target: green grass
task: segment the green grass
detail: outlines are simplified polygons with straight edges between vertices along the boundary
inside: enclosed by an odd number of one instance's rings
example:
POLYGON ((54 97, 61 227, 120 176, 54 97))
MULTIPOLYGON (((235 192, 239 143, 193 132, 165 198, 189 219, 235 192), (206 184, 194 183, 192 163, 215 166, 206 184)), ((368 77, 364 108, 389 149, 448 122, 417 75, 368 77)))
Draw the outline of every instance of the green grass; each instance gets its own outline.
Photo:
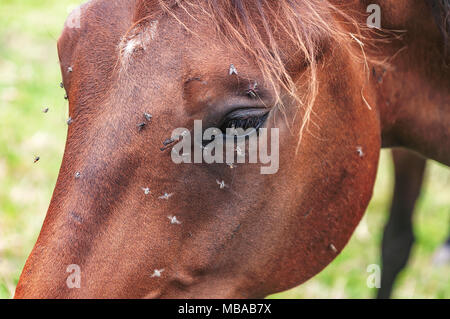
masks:
MULTIPOLYGON (((81 2, 62 0, 2 0, 0 6, 0 298, 8 298, 12 296, 23 266, 40 230, 56 180, 62 157, 66 135, 67 103, 63 100, 64 91, 59 88, 60 74, 56 48, 56 41, 61 31, 69 7, 81 2), (35 154, 42 158, 37 164, 33 163, 35 154), (46 115, 41 111, 44 107, 51 108, 46 115)), ((393 170, 388 153, 384 152, 373 199, 363 220, 348 245, 335 261, 317 276, 298 288, 270 297, 288 298, 370 298, 376 292, 366 286, 367 275, 366 269, 369 264, 379 264, 379 250, 383 225, 386 219, 391 196, 393 170)), ((449 268, 436 268, 431 264, 432 255, 447 236, 450 206, 450 171, 444 167, 431 162, 424 190, 419 200, 415 220, 415 230, 417 241, 409 266, 401 275, 395 289, 394 297, 405 298, 450 298, 449 268)))
POLYGON ((9 298, 12 294, 27 256, 36 239, 46 211, 56 180, 62 157, 66 134, 67 105, 63 98, 64 92, 59 88, 60 74, 56 48, 56 43, 67 15, 67 8, 71 2, 67 1, 34 1, 24 0, 20 1, 2 0, 0 7, 0 298, 9 298), (34 165, 34 156, 40 156, 41 160, 34 165), (49 107, 49 111, 46 115, 42 111, 44 107, 49 107))

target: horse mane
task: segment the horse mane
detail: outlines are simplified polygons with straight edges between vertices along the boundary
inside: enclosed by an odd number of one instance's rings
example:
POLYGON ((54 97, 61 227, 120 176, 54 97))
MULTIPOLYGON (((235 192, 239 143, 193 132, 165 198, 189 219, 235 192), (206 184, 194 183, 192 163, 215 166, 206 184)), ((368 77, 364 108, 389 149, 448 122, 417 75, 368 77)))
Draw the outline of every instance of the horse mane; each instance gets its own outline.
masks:
POLYGON ((431 8, 432 14, 437 25, 440 31, 443 38, 444 45, 445 51, 445 55, 447 56, 450 46, 449 36, 450 28, 450 0, 427 0, 427 2, 431 8))
MULTIPOLYGON (((263 77, 274 90, 278 107, 284 115, 289 128, 294 124, 295 115, 289 123, 282 100, 282 91, 298 102, 299 108, 303 110, 303 119, 299 134, 299 146, 304 131, 308 126, 312 111, 318 92, 318 63, 325 50, 330 49, 327 45, 331 40, 338 43, 340 47, 348 49, 354 60, 364 63, 368 75, 368 62, 370 58, 364 51, 364 37, 361 30, 366 28, 348 14, 349 8, 344 5, 340 7, 332 4, 328 1, 318 0, 299 1, 293 0, 148 0, 142 2, 139 8, 140 16, 137 23, 161 13, 171 16, 194 34, 187 26, 186 17, 196 23, 204 23, 215 28, 222 41, 231 47, 239 49, 254 60, 262 73, 263 77), (294 79, 291 66, 299 61, 303 61, 302 65, 307 72, 302 72, 300 77, 309 76, 307 88, 298 89, 296 83, 300 79, 294 79), (290 55, 285 54, 285 47, 289 48, 290 55)), ((363 96, 364 102, 370 107, 363 96)))

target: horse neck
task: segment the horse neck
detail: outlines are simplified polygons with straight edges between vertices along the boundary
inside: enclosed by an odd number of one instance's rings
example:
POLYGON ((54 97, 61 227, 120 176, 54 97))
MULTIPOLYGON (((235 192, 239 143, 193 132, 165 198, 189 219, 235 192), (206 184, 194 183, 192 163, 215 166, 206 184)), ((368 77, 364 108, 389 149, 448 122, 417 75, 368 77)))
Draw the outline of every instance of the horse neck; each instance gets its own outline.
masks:
POLYGON ((384 19, 383 24, 386 28, 397 30, 406 30, 402 39, 393 41, 385 47, 388 56, 392 57, 388 68, 374 67, 372 75, 377 97, 377 104, 379 109, 382 128, 382 141, 384 147, 405 147, 416 151, 425 156, 450 165, 450 95, 449 91, 450 83, 449 72, 450 68, 445 61, 448 57, 441 32, 433 17, 432 11, 425 2, 410 2, 406 0, 400 0, 390 4, 380 1, 380 6, 385 10, 383 14, 384 19))

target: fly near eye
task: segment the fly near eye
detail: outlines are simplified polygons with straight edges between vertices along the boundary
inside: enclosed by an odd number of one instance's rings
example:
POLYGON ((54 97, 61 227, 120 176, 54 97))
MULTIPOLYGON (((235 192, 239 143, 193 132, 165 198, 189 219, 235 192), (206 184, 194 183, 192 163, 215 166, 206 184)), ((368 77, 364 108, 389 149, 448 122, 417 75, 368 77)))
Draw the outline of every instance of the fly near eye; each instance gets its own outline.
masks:
POLYGON ((256 81, 252 83, 249 86, 248 91, 247 89, 246 94, 249 98, 254 99, 258 97, 258 85, 256 81))

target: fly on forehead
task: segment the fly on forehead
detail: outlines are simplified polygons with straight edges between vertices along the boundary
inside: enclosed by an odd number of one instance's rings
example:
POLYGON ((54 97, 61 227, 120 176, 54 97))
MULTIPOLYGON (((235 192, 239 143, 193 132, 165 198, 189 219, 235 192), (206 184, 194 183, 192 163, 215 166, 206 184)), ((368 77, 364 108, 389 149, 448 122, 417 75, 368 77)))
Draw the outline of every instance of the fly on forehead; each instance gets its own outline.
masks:
POLYGON ((181 223, 177 218, 176 216, 169 215, 168 218, 169 219, 171 224, 181 224, 181 223))
POLYGON ((222 181, 216 180, 216 182, 219 186, 220 189, 228 188, 228 185, 226 184, 225 183, 222 179, 222 181))
POLYGON ((173 197, 173 193, 169 193, 165 192, 163 195, 159 196, 159 199, 168 200, 172 195, 173 197))
POLYGON ((162 271, 163 273, 164 269, 155 269, 153 273, 150 277, 161 277, 162 271))

